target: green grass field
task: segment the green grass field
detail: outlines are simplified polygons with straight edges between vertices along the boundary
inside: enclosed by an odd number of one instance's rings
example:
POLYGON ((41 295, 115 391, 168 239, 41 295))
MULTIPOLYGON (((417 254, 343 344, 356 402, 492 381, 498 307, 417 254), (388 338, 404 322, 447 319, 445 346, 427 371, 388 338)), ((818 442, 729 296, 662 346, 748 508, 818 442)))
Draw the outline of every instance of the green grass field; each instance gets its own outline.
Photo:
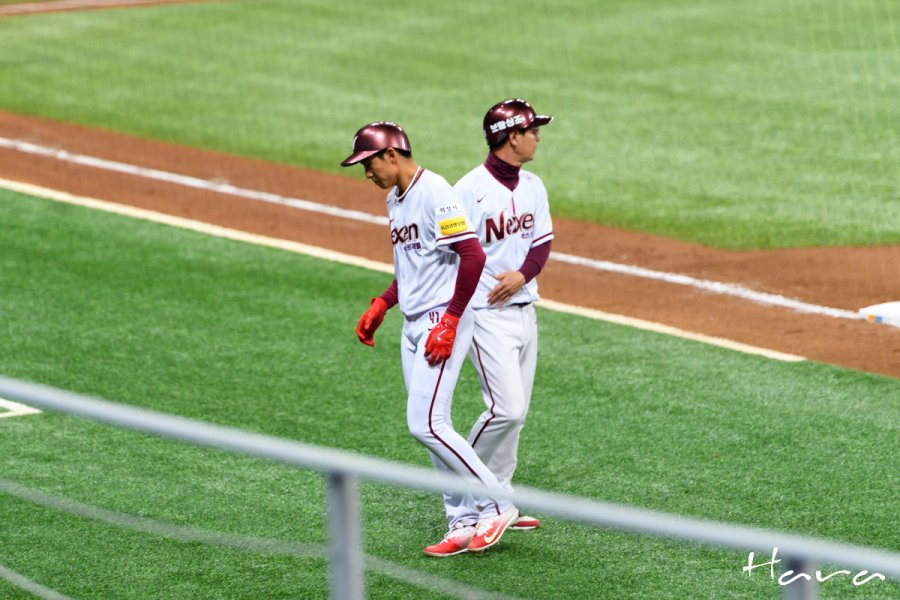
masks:
MULTIPOLYGON (((519 95, 555 116, 532 167, 547 183, 554 213, 730 248, 899 243, 900 8, 885 0, 612 1, 543 3, 393 2, 256 0, 63 13, 0 20, 0 109, 361 177, 359 170, 340 170, 354 130, 370 120, 393 119, 406 126, 420 162, 454 180, 485 157, 480 118, 497 99, 519 95)), ((387 275, 0 191, 0 374, 210 422, 427 467, 427 454, 406 432, 397 311, 389 313, 373 350, 356 342, 353 328, 369 297, 389 283, 387 275)), ((899 550, 900 382, 814 363, 784 363, 541 309, 541 354, 530 420, 523 436, 517 480, 521 485, 675 513, 899 550)), ((168 523, 235 534, 317 544, 327 543, 323 478, 312 472, 153 438, 56 413, 0 419, 0 477, 61 498, 168 523)), ((486 555, 433 561, 420 552, 446 529, 437 495, 366 482, 362 487, 365 553, 418 571, 516 597, 537 599, 778 598, 781 591, 763 570, 742 574, 748 555, 597 529, 543 515, 544 529, 510 535, 486 555)), ((0 564, 75 599, 306 599, 328 597, 326 561, 189 543, 86 520, 0 492, 0 564)), ((820 585, 822 599, 900 598, 900 584, 836 578, 820 585)), ((463 432, 482 409, 475 374, 467 365, 458 388, 453 420, 463 432)), ((370 598, 444 598, 371 571, 366 582, 370 598)), ((34 597, 0 578, 0 599, 23 600, 34 597)))
MULTIPOLYGON (((372 350, 354 341, 355 320, 369 296, 387 283, 385 275, 0 191, 0 287, 4 340, 0 347, 0 373, 104 398, 276 436, 427 466, 426 452, 406 433, 396 311, 390 313, 372 350)), ((519 484, 681 514, 774 528, 884 548, 900 548, 896 506, 900 388, 896 380, 810 363, 786 363, 542 310, 542 345, 535 397, 521 452, 519 484)), ((325 543, 323 483, 317 474, 144 436, 57 414, 0 419, 0 478, 79 502, 171 523, 239 534, 315 543, 325 543)), ((428 559, 420 549, 444 533, 441 505, 436 495, 366 483, 362 494, 366 553, 433 574, 522 598, 778 598, 780 590, 765 574, 748 579, 741 571, 747 555, 589 528, 549 517, 539 532, 509 534, 497 551, 451 560, 428 559)), ((325 561, 222 549, 137 533, 53 511, 0 492, 0 564, 75 598, 325 598, 327 594, 325 561)), ((822 598, 892 598, 900 594, 899 584, 876 582, 855 588, 846 577, 822 583, 822 598)), ((474 371, 467 366, 458 389, 454 422, 464 430, 481 409, 474 371)), ((443 598, 379 575, 368 576, 370 598, 443 598)), ((0 580, 0 598, 30 598, 0 580)))
POLYGON ((372 120, 393 119, 407 127, 419 161, 454 181, 487 154, 479 126, 485 110, 500 98, 519 95, 530 99, 540 111, 555 114, 532 168, 546 180, 555 213, 730 248, 900 243, 898 124, 900 120, 900 7, 882 0, 640 1, 522 3, 515 6, 476 2, 394 2, 374 9, 369 2, 281 1, 211 3, 0 19, 0 108, 336 172, 357 127, 372 120))

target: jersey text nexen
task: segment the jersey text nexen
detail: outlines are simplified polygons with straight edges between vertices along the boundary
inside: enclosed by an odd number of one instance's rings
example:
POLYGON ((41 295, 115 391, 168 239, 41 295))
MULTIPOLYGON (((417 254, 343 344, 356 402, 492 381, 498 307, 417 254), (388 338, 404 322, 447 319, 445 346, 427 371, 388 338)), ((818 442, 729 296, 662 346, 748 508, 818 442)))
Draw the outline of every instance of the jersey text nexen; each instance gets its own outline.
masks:
POLYGON ((458 256, 450 247, 454 242, 477 237, 462 204, 444 178, 426 169, 410 186, 401 201, 397 199, 396 187, 389 193, 386 201, 390 222, 391 241, 393 246, 394 266, 398 286, 399 308, 410 319, 449 302, 454 292, 457 273, 458 256))

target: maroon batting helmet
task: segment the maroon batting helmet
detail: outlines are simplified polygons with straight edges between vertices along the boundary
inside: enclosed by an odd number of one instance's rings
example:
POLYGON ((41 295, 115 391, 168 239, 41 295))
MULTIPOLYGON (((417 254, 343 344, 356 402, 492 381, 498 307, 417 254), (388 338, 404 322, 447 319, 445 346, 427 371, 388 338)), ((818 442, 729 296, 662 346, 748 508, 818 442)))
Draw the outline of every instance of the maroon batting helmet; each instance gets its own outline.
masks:
POLYGON ((346 167, 357 163, 390 147, 411 153, 409 141, 403 129, 393 122, 382 121, 368 124, 357 131, 353 141, 353 153, 340 164, 346 167))
POLYGON ((538 115, 527 101, 520 99, 509 99, 496 104, 487 111, 483 121, 483 129, 489 146, 493 148, 507 139, 509 129, 523 130, 548 124, 553 120, 553 116, 538 115))

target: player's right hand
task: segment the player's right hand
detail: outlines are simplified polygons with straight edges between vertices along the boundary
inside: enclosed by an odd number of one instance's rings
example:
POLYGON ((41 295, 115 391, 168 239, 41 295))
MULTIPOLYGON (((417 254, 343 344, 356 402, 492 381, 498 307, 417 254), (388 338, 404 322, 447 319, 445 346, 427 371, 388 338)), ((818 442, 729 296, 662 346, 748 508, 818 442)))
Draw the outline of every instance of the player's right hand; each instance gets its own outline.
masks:
POLYGON ((497 285, 489 292, 487 299, 489 304, 503 306, 526 284, 525 277, 520 271, 511 271, 494 275, 494 279, 498 281, 497 285))
POLYGON ((373 298, 370 306, 361 317, 358 322, 356 330, 357 337, 361 343, 374 347, 374 334, 383 321, 385 313, 388 309, 387 303, 382 298, 373 298))

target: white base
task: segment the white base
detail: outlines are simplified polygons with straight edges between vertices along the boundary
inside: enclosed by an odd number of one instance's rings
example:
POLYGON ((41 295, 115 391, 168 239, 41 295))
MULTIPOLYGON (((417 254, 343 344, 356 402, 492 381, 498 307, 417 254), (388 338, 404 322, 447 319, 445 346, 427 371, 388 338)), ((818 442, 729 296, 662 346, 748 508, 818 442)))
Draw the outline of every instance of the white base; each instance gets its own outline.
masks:
POLYGON ((41 413, 41 411, 35 408, 1 398, 0 399, 0 408, 5 409, 4 411, 0 412, 0 418, 14 417, 18 416, 41 413))
POLYGON ((882 323, 895 326, 900 327, 900 301, 895 301, 870 306, 858 310, 868 321, 876 323, 882 323))

